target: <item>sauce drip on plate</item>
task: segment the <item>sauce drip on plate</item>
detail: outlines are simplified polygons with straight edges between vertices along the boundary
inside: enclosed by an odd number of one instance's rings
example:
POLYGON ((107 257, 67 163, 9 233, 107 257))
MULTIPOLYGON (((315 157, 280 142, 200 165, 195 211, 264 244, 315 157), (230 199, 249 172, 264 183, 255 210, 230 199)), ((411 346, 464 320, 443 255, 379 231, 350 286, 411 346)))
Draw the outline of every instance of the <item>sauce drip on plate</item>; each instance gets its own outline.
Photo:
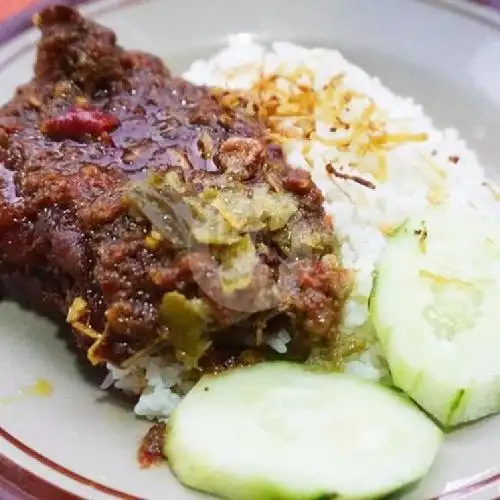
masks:
POLYGON ((15 395, 0 397, 0 406, 4 404, 10 403, 14 403, 20 401, 29 396, 40 397, 46 398, 51 396, 54 390, 52 384, 48 381, 42 378, 35 381, 32 385, 21 387, 15 395))

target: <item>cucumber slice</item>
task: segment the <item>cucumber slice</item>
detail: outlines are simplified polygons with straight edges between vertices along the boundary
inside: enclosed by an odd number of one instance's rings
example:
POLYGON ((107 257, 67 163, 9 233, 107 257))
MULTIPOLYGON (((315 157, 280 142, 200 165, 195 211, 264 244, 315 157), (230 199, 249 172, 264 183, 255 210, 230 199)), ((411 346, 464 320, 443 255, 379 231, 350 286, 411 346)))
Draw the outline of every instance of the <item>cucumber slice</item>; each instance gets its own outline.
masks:
POLYGON ((277 362, 236 369, 214 376, 204 376, 181 403, 168 422, 165 453, 175 474, 187 486, 227 498, 241 500, 343 498, 377 498, 418 479, 429 469, 441 442, 441 431, 409 400, 385 387, 342 374, 313 372, 300 365, 277 362))
POLYGON ((473 209, 443 206, 426 209, 421 216, 408 221, 390 240, 380 263, 370 303, 371 316, 386 356, 395 385, 402 389, 445 426, 452 426, 500 411, 500 221, 485 216, 473 209))

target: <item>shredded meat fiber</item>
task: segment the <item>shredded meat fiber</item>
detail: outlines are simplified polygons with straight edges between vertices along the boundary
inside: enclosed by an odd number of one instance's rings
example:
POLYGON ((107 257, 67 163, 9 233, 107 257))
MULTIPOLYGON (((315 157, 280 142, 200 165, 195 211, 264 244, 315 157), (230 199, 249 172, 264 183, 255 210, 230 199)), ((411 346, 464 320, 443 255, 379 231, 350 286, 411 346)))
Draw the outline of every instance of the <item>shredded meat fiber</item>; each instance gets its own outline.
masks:
POLYGON ((148 54, 121 49, 114 33, 67 7, 55 6, 43 10, 34 21, 41 32, 33 80, 19 87, 13 99, 0 109, 0 285, 3 296, 28 295, 42 304, 47 312, 67 316, 78 344, 93 363, 125 364, 145 352, 171 348, 180 359, 202 367, 204 357, 223 352, 229 345, 231 352, 263 349, 267 337, 286 327, 302 357, 318 344, 323 347, 333 344, 348 286, 348 273, 336 263, 332 224, 323 211, 321 194, 306 172, 294 170, 286 164, 280 147, 270 144, 260 123, 237 110, 224 109, 210 89, 193 85, 172 75, 159 58, 148 54), (167 173, 175 173, 168 186, 177 188, 177 201, 186 204, 201 217, 192 230, 197 244, 187 244, 180 229, 167 219, 171 192, 164 191, 167 173), (260 207, 265 220, 234 219, 233 201, 260 207), (223 214, 224 238, 218 240, 210 223, 223 214), (232 269, 245 269, 245 274, 231 275, 232 269), (228 267, 232 261, 242 265, 228 267))

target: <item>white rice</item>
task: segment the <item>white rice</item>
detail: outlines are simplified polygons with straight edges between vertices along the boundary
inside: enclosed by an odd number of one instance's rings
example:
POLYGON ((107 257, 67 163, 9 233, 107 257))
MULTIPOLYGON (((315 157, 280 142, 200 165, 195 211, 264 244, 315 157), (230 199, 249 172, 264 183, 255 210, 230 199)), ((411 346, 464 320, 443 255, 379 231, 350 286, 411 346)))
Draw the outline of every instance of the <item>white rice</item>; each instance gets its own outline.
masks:
MULTIPOLYGON (((309 170, 325 197, 325 209, 333 218, 340 246, 343 265, 355 271, 354 289, 347 304, 342 330, 344 334, 360 336, 368 340, 371 348, 346 364, 346 371, 375 381, 385 374, 382 353, 375 340, 368 312, 368 301, 373 283, 373 273, 390 231, 399 226, 409 216, 428 204, 446 200, 455 204, 468 204, 483 212, 498 215, 499 209, 492 186, 487 184, 484 172, 475 155, 460 138, 456 129, 437 130, 430 119, 412 99, 397 96, 361 69, 347 61, 336 50, 308 49, 282 41, 267 47, 254 43, 249 37, 239 36, 232 39, 228 47, 210 59, 195 61, 184 76, 193 83, 232 89, 249 89, 261 78, 272 74, 289 75, 299 68, 306 68, 313 79, 308 82, 318 93, 333 77, 341 77, 339 89, 356 91, 360 97, 353 100, 342 111, 343 121, 354 125, 371 101, 376 106, 372 120, 383 124, 387 133, 428 133, 428 139, 421 142, 408 142, 384 152, 385 175, 378 175, 379 153, 358 154, 355 147, 339 148, 314 139, 288 139, 284 145, 289 164, 309 170), (338 171, 359 175, 375 184, 374 190, 348 180, 332 179, 325 170, 326 163, 334 164, 338 171)), ((144 360, 132 370, 120 370, 110 366, 112 381, 109 377, 105 383, 136 392, 144 390, 135 409, 137 414, 152 417, 167 417, 181 398, 170 389, 181 382, 181 366, 154 359, 144 360)), ((330 131, 331 123, 323 121, 318 110, 315 125, 317 133, 326 139, 340 139, 346 130, 330 131)), ((289 336, 282 332, 268 342, 278 353, 285 353, 289 336)))

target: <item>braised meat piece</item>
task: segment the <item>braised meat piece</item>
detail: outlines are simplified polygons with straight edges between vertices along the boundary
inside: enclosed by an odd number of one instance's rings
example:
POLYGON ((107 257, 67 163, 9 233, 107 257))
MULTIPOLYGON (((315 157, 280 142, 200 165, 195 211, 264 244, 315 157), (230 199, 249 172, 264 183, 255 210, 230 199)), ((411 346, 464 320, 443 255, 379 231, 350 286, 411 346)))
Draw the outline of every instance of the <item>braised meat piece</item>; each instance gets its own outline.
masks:
POLYGON ((41 32, 33 81, 20 87, 11 101, 0 109, 0 271, 2 291, 5 296, 29 295, 42 301, 47 309, 67 316, 79 344, 93 364, 109 361, 119 365, 158 349, 172 349, 183 362, 195 367, 203 357, 227 346, 242 351, 264 345, 269 337, 285 327, 305 355, 316 345, 323 347, 333 345, 348 285, 347 273, 337 265, 332 227, 322 208, 322 196, 307 174, 287 166, 280 147, 269 144, 260 125, 237 110, 223 109, 212 91, 172 76, 161 60, 152 55, 124 50, 116 44, 115 33, 86 19, 69 7, 58 6, 45 9, 34 20, 41 32))

